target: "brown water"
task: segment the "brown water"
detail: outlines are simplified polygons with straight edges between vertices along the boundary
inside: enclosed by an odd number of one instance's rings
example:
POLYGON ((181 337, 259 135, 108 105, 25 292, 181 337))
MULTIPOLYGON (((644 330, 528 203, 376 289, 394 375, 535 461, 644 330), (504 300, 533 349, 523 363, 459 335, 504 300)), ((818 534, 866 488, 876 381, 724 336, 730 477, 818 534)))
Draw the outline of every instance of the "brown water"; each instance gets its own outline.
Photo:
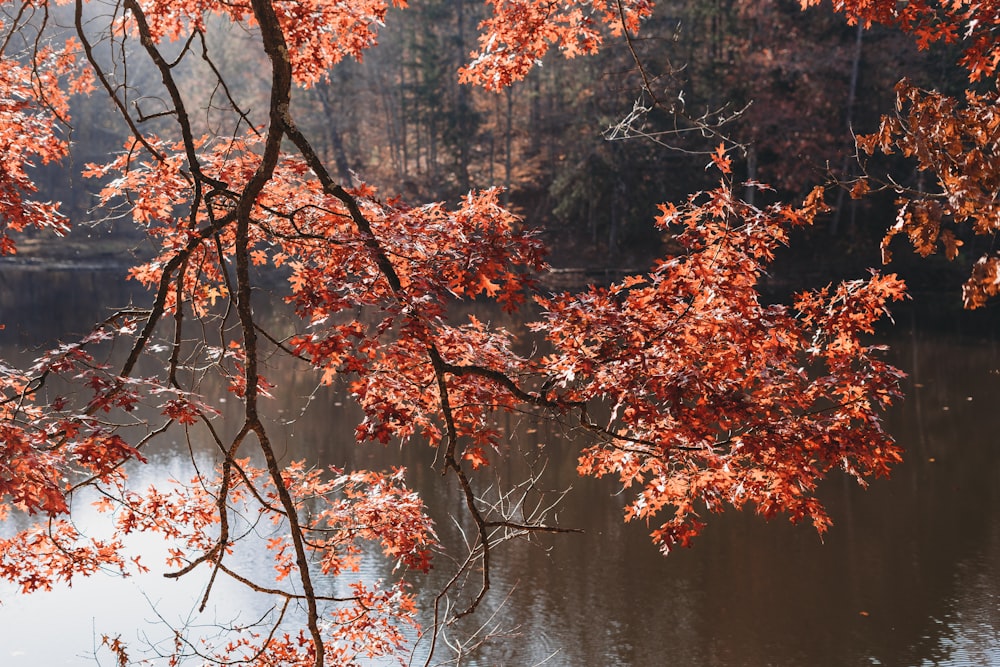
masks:
MULTIPOLYGON (((835 524, 822 542, 810 528, 733 513, 712 518, 693 548, 661 557, 649 543, 644 526, 621 524, 622 503, 612 484, 576 478, 572 445, 555 425, 510 421, 506 427, 520 436, 519 453, 497 467, 502 472, 522 465, 521 458, 549 458, 543 485, 555 489, 573 486, 559 514, 563 525, 585 528, 583 535, 563 535, 534 544, 511 543, 495 555, 493 593, 474 621, 492 620, 509 635, 488 644, 468 665, 681 665, 704 666, 1000 665, 1000 383, 1000 351, 982 321, 963 314, 931 327, 925 315, 913 315, 888 334, 892 359, 909 374, 908 399, 887 417, 891 430, 907 450, 907 460, 889 480, 879 480, 864 492, 846 478, 832 478, 823 491, 835 524)), ((91 665, 95 634, 113 632, 133 641, 143 631, 153 641, 165 631, 152 610, 175 621, 189 613, 201 581, 168 582, 154 576, 125 582, 99 576, 66 589, 24 598, 0 588, 0 666, 91 665)), ((96 307, 126 303, 129 294, 113 286, 112 273, 18 272, 4 266, 0 276, 0 358, 15 356, 28 343, 66 331, 83 331, 96 307)), ((459 537, 448 516, 458 497, 429 466, 432 455, 415 445, 404 449, 352 445, 353 409, 334 391, 318 399, 319 407, 278 430, 289 456, 307 456, 350 467, 406 464, 410 484, 424 492, 445 540, 459 537)), ((220 617, 253 616, 259 604, 236 587, 217 590, 215 611, 220 617)), ((294 405, 311 387, 306 379, 288 370, 274 408, 276 416, 298 416, 294 405)), ((164 453, 141 473, 154 480, 185 473, 184 459, 164 453)), ((154 540, 138 541, 133 548, 152 556, 160 547, 154 540)), ((448 577, 446 562, 433 575, 448 577)))

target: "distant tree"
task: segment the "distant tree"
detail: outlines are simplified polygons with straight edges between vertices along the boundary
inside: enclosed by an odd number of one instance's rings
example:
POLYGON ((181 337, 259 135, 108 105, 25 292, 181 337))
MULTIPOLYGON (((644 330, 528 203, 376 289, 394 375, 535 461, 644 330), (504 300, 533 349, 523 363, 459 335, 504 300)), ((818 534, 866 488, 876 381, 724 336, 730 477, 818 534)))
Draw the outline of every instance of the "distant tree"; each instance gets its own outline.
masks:
MULTIPOLYGON (((407 626, 416 622, 414 593, 439 544, 423 501, 405 485, 403 470, 348 472, 280 458, 263 412, 266 398, 283 390, 266 379, 266 359, 279 353, 296 359, 322 383, 345 380, 365 416, 355 428, 358 440, 429 444, 474 528, 468 551, 457 555, 425 636, 430 654, 442 650, 435 638, 448 619, 474 611, 490 588, 490 562, 506 539, 567 529, 548 516, 511 513, 507 503, 488 502, 472 471, 492 463, 506 443, 492 422, 497 413, 529 411, 570 421, 592 437, 577 455, 580 474, 617 477, 632 493, 625 518, 646 520, 661 551, 689 545, 709 512, 750 505, 767 518, 781 513, 825 531, 831 523, 814 490, 835 469, 864 481, 889 472, 901 453, 881 425, 880 412, 898 396, 900 375, 866 338, 890 302, 905 295, 900 280, 879 274, 796 294, 787 305, 765 303, 757 285, 791 229, 812 223, 825 209, 822 189, 813 189, 801 205, 746 203, 725 144, 703 158, 718 185, 660 209, 654 224, 680 249, 644 274, 575 294, 542 295, 535 287, 544 265, 542 244, 502 204, 499 190, 472 190, 454 205, 411 203, 361 182, 343 183, 334 145, 329 164, 298 123, 298 101, 316 85, 336 85, 332 68, 370 48, 389 8, 378 0, 339 2, 123 0, 119 5, 75 2, 69 41, 49 2, 4 3, 0 109, 2 251, 15 253, 17 233, 31 226, 63 233, 71 226, 56 204, 34 201, 30 166, 62 159, 70 148, 59 128, 69 119, 70 93, 104 95, 129 131, 123 149, 83 169, 102 184, 100 203, 108 217, 126 215, 157 248, 155 257, 132 268, 130 276, 150 289, 149 305, 103 316, 89 335, 62 343, 23 369, 0 363, 0 512, 42 515, 38 524, 0 540, 0 575, 29 593, 110 567, 124 574, 153 566, 175 579, 201 569, 275 600, 271 628, 218 627, 206 638, 180 627, 167 664, 193 656, 212 664, 299 665, 353 664, 370 656, 406 656, 407 626), (171 447, 167 433, 182 431, 215 445, 216 465, 187 484, 140 488, 131 485, 125 467, 171 447), (451 320, 458 301, 485 300, 514 311, 531 298, 542 312, 528 327, 546 352, 517 353, 513 333, 473 318, 451 320), (246 58, 266 63, 263 107, 246 103, 260 92, 242 89, 215 57, 233 25, 246 37, 246 58), (349 577, 369 542, 402 568, 393 581, 352 583, 350 594, 337 596, 320 586, 323 577, 349 577), (259 547, 276 566, 274 579, 255 579, 231 553, 248 537, 242 522, 270 522, 280 533, 259 547), (93 489, 115 529, 109 537, 83 534, 72 521, 72 498, 93 489), (161 535, 171 546, 165 564, 137 561, 124 547, 124 535, 138 531, 161 535), (211 376, 239 402, 235 436, 223 436, 219 398, 201 392, 211 376), (270 332, 255 300, 269 296, 295 310, 287 332, 270 332), (128 75, 142 61, 158 78, 139 87, 128 75), (462 606, 449 605, 462 581, 473 581, 462 606), (189 68, 201 72, 203 86, 179 85, 189 68), (283 613, 293 605, 305 610, 300 624, 283 613), (105 359, 110 342, 126 353, 105 359)), ((553 46, 569 57, 594 53, 609 34, 630 39, 653 9, 645 0, 582 3, 514 0, 494 3, 461 80, 496 91, 520 81, 553 46)), ((866 147, 898 146, 937 170, 949 214, 989 223, 988 180, 997 128, 987 94, 970 90, 963 109, 945 122, 935 95, 900 87, 907 121, 893 120, 866 147)), ((924 39, 972 39, 966 58, 975 79, 993 75, 987 4, 967 11, 881 1, 846 6, 857 19, 898 22, 924 39)), ((903 229, 930 229, 930 196, 920 195, 901 214, 903 229)), ((127 664, 128 646, 107 637, 107 646, 127 664)), ((526 480, 506 479, 500 493, 508 494, 526 480)))

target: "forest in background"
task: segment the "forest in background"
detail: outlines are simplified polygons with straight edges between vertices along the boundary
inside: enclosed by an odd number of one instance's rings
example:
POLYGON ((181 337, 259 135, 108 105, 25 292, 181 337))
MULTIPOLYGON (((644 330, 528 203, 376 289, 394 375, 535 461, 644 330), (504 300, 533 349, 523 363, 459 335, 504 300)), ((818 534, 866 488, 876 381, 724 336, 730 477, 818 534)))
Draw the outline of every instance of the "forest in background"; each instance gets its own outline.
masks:
MULTIPOLYGON (((6 91, 2 214, 8 230, 86 228, 95 199, 109 235, 129 218, 151 250, 128 273, 149 289, 148 308, 99 302, 96 328, 19 366, 0 363, 0 491, 17 513, 43 519, 0 540, 0 574, 24 595, 104 569, 126 576, 149 567, 128 551, 127 535, 166 537, 165 578, 209 572, 196 613, 208 612, 215 577, 227 577, 274 604, 249 631, 241 619, 186 615, 170 626, 173 647, 143 646, 171 663, 194 656, 215 664, 355 664, 357 656, 404 655, 419 611, 416 577, 441 567, 425 632, 426 662, 450 649, 459 664, 476 635, 450 642, 451 622, 472 614, 491 591, 491 560, 509 540, 570 531, 555 510, 564 492, 504 467, 509 455, 533 453, 495 426, 499 417, 538 415, 575 434, 571 456, 578 475, 616 480, 615 504, 629 521, 646 522, 661 553, 690 545, 710 515, 729 507, 811 523, 821 535, 832 523, 820 496, 821 480, 842 472, 862 484, 895 468, 902 454, 880 417, 903 393, 905 376, 870 338, 892 303, 907 298, 904 282, 888 271, 799 292, 783 303, 764 289, 783 272, 801 288, 811 278, 771 264, 794 230, 824 216, 795 258, 821 257, 845 273, 902 235, 924 256, 939 248, 952 260, 974 247, 955 234, 996 236, 1000 166, 994 77, 999 63, 994 4, 838 3, 848 15, 846 30, 794 5, 725 5, 664 13, 635 35, 652 10, 646 0, 607 3, 497 2, 483 23, 464 5, 431 17, 426 6, 408 13, 363 64, 331 68, 343 58, 365 56, 370 27, 387 20, 381 0, 347 2, 122 0, 98 5, 76 1, 73 41, 50 29, 60 5, 24 3, 8 19, 0 84, 6 91), (287 462, 288 422, 273 397, 324 412, 323 386, 342 387, 358 410, 346 422, 357 442, 430 446, 451 508, 437 514, 405 485, 403 469, 353 470, 307 460, 287 462), (630 266, 661 245, 668 253, 650 269, 606 286, 552 295, 538 288, 542 246, 523 226, 538 226, 559 264, 630 266), (850 24, 895 24, 921 43, 969 41, 957 56, 972 83, 963 86, 926 56, 850 24), (154 486, 129 483, 127 466, 162 456, 189 458, 195 477, 154 486), (63 211, 19 196, 36 191, 25 165, 64 160, 101 188, 91 191, 53 169, 45 194, 67 205, 63 211), (400 573, 387 585, 342 578, 361 571, 361 541, 375 545, 400 573), (95 508, 113 522, 112 538, 80 533, 77 509, 91 487, 102 495, 95 508), (62 137, 68 91, 92 86, 114 107, 78 105, 69 131, 77 150, 68 157, 62 137), (473 301, 529 314, 528 336, 462 310, 473 301), (603 57, 535 66, 549 47, 595 52, 605 35, 618 46, 603 57), (279 358, 309 376, 310 393, 274 380, 279 358), (458 74, 499 95, 432 82, 468 58, 476 59, 458 74), (240 548, 265 554, 274 571, 247 576, 240 548), (434 530, 451 518, 464 538, 451 549, 434 530), (294 308, 294 315, 269 322, 259 301, 294 308), (485 37, 474 57, 464 36, 473 23, 485 37), (900 199, 856 205, 872 189, 900 199), (851 162, 853 131, 858 148, 874 158, 851 162), (213 461, 201 463, 195 442, 213 451, 213 461), (105 120, 120 116, 127 133, 105 120), (467 189, 497 184, 507 191, 467 189)), ((967 308, 1000 294, 1000 255, 978 258, 962 293, 967 308)), ((101 635, 120 665, 131 663, 121 636, 101 635)), ((19 249, 4 229, 0 254, 19 249)))
MULTIPOLYGON (((502 186, 509 207, 543 235, 554 267, 642 269, 670 243, 653 223, 657 205, 711 186, 709 155, 721 141, 731 148, 736 178, 758 181, 774 189, 743 192, 748 201, 801 199, 815 184, 826 184, 831 211, 815 227, 798 233, 788 271, 844 275, 879 263, 878 243, 895 214, 891 195, 854 200, 847 193, 857 170, 853 132, 872 132, 895 101, 894 87, 902 73, 917 86, 953 94, 968 85, 965 73, 956 65, 958 46, 919 51, 911 38, 892 28, 848 26, 827 4, 804 11, 798 1, 683 0, 661 3, 638 36, 614 39, 596 55, 568 59, 553 52, 525 78, 498 93, 459 83, 457 73, 469 60, 487 6, 462 0, 423 0, 393 12, 364 61, 344 60, 325 81, 292 96, 297 118, 344 183, 362 180, 379 188, 381 197, 418 205, 433 201, 456 202, 473 187, 502 186)), ((126 131, 104 97, 86 96, 74 100, 71 160, 42 168, 42 197, 61 200, 66 211, 93 252, 100 253, 103 239, 141 240, 135 227, 102 221, 97 229, 84 226, 101 184, 81 177, 79 167, 121 151, 126 131)), ((266 108, 266 60, 240 27, 232 27, 227 41, 213 45, 214 64, 238 89, 244 109, 266 108)), ((138 94, 130 101, 152 127, 163 121, 164 99, 148 93, 159 82, 151 66, 137 59, 128 73, 138 94)), ((907 272, 908 253, 899 253, 894 269, 908 276, 913 288, 940 283, 943 272, 957 285, 968 272, 969 262, 921 261, 918 271, 907 272)), ((185 66, 177 75, 190 96, 224 96, 207 67, 185 66)), ((919 189, 920 177, 910 162, 880 165, 901 183, 919 189)), ((209 107, 192 119, 205 130, 225 133, 222 117, 209 107)), ((964 240, 973 258, 978 244, 971 234, 964 240)), ((55 18, 71 26, 71 15, 55 18)))

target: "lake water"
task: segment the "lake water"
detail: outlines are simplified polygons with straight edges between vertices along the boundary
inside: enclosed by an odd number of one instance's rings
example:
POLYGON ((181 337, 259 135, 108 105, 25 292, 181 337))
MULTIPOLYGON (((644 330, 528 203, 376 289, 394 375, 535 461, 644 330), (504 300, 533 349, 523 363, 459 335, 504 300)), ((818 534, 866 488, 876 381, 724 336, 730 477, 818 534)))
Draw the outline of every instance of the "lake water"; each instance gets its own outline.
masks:
MULTIPOLYGON (((555 426, 510 420, 505 427, 519 435, 524 456, 549 458, 543 484, 554 490, 573 486, 560 511, 562 525, 583 528, 584 534, 558 536, 535 543, 512 542, 495 553, 492 596, 473 621, 494 623, 505 632, 462 665, 663 665, 718 666, 1000 665, 1000 356, 988 314, 933 316, 934 309, 919 301, 916 312, 903 314, 887 337, 894 362, 909 374, 906 400, 887 416, 891 431, 906 449, 906 460, 890 479, 875 481, 866 492, 844 477, 831 478, 822 491, 835 524, 822 542, 811 528, 776 520, 768 523, 746 512, 714 516, 693 548, 662 557, 649 542, 644 526, 621 523, 622 500, 612 483, 576 478, 572 445, 555 426)), ((134 643, 141 635, 154 642, 165 635, 157 614, 173 621, 191 612, 202 584, 195 580, 169 581, 153 576, 127 580, 98 576, 55 591, 23 598, 0 586, 0 666, 94 665, 95 636, 117 634, 134 643)), ((83 332, 103 305, 119 306, 130 298, 111 273, 22 271, 3 266, 0 277, 0 358, 23 357, 25 347, 68 331, 83 332)), ((448 516, 458 497, 429 466, 433 454, 414 445, 403 449, 353 445, 354 410, 336 391, 317 399, 324 404, 279 430, 287 455, 355 468, 406 464, 409 483, 422 491, 445 539, 460 538, 448 516)), ((220 618, 253 617, 260 603, 235 586, 217 590, 213 610, 220 618)), ((139 476, 153 480, 186 474, 185 458, 167 453, 155 457, 139 476)), ((289 372, 273 410, 290 413, 310 385, 289 372)), ((141 539, 133 547, 152 558, 163 545, 141 539)), ((439 580, 449 575, 445 562, 431 576, 439 580)), ((502 461, 500 469, 522 463, 502 461)))

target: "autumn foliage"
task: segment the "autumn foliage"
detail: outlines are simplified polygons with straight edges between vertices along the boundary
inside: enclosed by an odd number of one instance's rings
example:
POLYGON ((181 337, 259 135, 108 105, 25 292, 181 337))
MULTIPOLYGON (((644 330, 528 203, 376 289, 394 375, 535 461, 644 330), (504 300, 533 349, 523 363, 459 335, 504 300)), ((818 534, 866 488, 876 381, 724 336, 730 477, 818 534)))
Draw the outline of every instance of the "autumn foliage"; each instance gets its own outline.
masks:
MULTIPOLYGON (((883 116, 878 132, 857 137, 861 156, 898 153, 914 162, 919 176, 915 184, 901 182, 886 174, 866 170, 851 192, 860 197, 877 188, 897 193, 898 216, 882 242, 885 262, 892 258, 888 247, 894 236, 905 233, 918 253, 925 256, 941 249, 950 260, 958 257, 965 235, 994 236, 1000 228, 1000 215, 995 198, 1000 184, 1000 114, 998 110, 997 76, 1000 65, 1000 43, 995 36, 1000 22, 1000 5, 996 2, 910 2, 903 4, 846 1, 834 3, 853 22, 890 24, 912 34, 922 49, 938 43, 960 45, 961 55, 959 62, 968 75, 969 85, 962 96, 951 96, 935 90, 924 90, 903 79, 896 85, 896 112, 883 116)), ((1000 260, 993 250, 977 258, 962 293, 966 307, 977 308, 999 292, 1000 260)), ((811 0, 803 0, 803 6, 817 4, 811 0)))
MULTIPOLYGON (((824 531, 831 523, 815 493, 819 481, 838 468, 860 481, 887 473, 901 457, 879 416, 899 394, 900 372, 882 361, 868 338, 890 302, 904 297, 901 281, 883 273, 796 294, 789 304, 770 303, 760 295, 760 282, 792 229, 810 224, 826 210, 820 188, 799 205, 745 203, 727 151, 719 147, 707 168, 718 176, 718 187, 662 208, 656 224, 680 251, 657 262, 649 272, 578 293, 546 294, 537 281, 545 268, 543 246, 493 189, 472 190, 457 204, 406 202, 362 182, 340 183, 296 124, 295 91, 318 83, 344 57, 361 57, 390 8, 381 1, 242 2, 127 0, 115 9, 78 1, 72 9, 72 39, 51 19, 66 3, 5 3, 0 71, 0 217, 2 252, 16 253, 16 234, 29 226, 61 233, 70 227, 56 204, 34 200, 30 166, 65 157, 70 93, 107 95, 129 130, 120 152, 82 169, 101 186, 99 207, 108 217, 127 215, 157 249, 153 257, 132 267, 131 277, 149 288, 149 305, 113 312, 84 337, 58 345, 24 368, 0 362, 0 513, 37 515, 39 524, 0 540, 0 573, 26 594, 109 567, 123 574, 153 568, 175 579, 200 568, 273 598, 280 613, 273 627, 250 633, 221 628, 216 644, 179 641, 168 662, 196 655, 206 663, 267 665, 350 664, 369 656, 406 655, 417 612, 413 589, 440 546, 423 501, 406 486, 404 471, 348 471, 281 459, 262 414, 261 402, 283 390, 265 377, 264 359, 277 353, 298 359, 322 383, 346 382, 365 416, 356 426, 357 440, 429 444, 476 530, 469 553, 458 556, 449 588, 474 571, 481 582, 460 614, 473 611, 488 590, 490 554, 509 537, 565 530, 546 517, 516 518, 483 503, 472 470, 488 465, 508 444, 493 424, 497 412, 526 411, 571 422, 588 436, 577 457, 580 474, 615 477, 630 493, 625 519, 646 522, 660 550, 689 545, 710 512, 749 505, 768 518, 782 513, 824 531), (189 59, 211 60, 213 31, 229 23, 251 32, 270 65, 268 108, 247 109, 215 68, 212 100, 194 99, 176 85, 175 72, 189 59), (163 487, 132 487, 128 470, 166 447, 168 431, 214 445, 214 469, 163 487), (474 318, 451 320, 457 302, 492 300, 511 312, 532 300, 541 313, 529 326, 544 351, 528 355, 512 333, 474 318), (126 52, 153 65, 167 109, 155 125, 144 125, 123 66, 105 57, 126 52), (351 583, 351 595, 331 596, 321 582, 358 571, 366 543, 399 567, 394 581, 351 583), (259 557, 275 562, 274 581, 254 581, 233 557, 250 523, 275 526, 259 557), (257 286, 277 276, 284 282, 276 298, 294 312, 292 335, 269 332, 253 307, 257 286), (94 490, 115 531, 98 539, 72 523, 71 500, 94 490), (156 533, 171 545, 165 563, 146 563, 127 554, 125 535, 156 533), (221 404, 200 390, 214 377, 240 405, 233 436, 224 435, 221 404), (227 119, 208 131, 197 114, 210 105, 227 119), (301 623, 284 618, 289 607, 305 609, 301 623)), ((944 222, 969 223, 979 234, 996 231, 997 129, 994 88, 959 101, 901 84, 898 114, 858 144, 867 152, 900 150, 938 178, 940 192, 909 193, 889 234, 906 233, 923 253, 941 245, 952 256, 960 245, 944 222)), ((461 79, 493 90, 522 77, 552 47, 569 57, 594 52, 606 39, 636 32, 654 7, 647 2, 546 2, 497 0, 461 79)), ((993 80, 997 63, 994 3, 837 3, 854 20, 897 24, 923 42, 965 40, 963 61, 975 81, 993 80)), ((983 258, 966 293, 971 306, 995 292, 999 262, 983 258)), ((127 662, 128 646, 108 636, 107 647, 127 662)), ((428 650, 444 618, 436 607, 428 650)))

